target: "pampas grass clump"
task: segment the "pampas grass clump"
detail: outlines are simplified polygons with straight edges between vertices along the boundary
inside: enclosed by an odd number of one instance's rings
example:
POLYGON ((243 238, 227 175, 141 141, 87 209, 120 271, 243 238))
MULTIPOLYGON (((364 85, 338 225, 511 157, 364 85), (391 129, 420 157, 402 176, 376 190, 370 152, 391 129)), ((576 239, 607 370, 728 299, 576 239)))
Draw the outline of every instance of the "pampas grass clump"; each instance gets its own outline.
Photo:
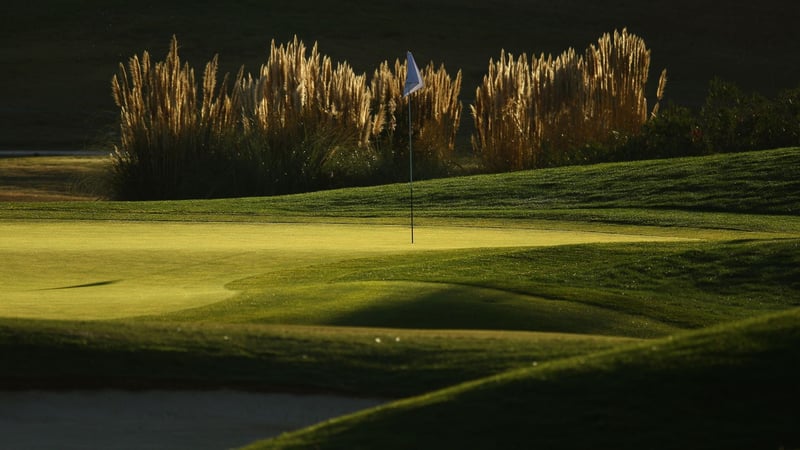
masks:
POLYGON ((373 127, 374 142, 384 171, 401 177, 408 165, 409 133, 409 100, 411 104, 411 123, 415 169, 415 173, 421 177, 440 175, 445 172, 454 155, 456 135, 459 127, 463 105, 458 99, 461 88, 462 75, 460 70, 452 78, 443 64, 437 69, 432 62, 422 69, 423 88, 413 94, 411 98, 402 96, 407 68, 407 61, 395 60, 394 64, 382 63, 372 77, 371 88, 373 109, 381 120, 382 127, 373 127))
POLYGON ((217 56, 206 65, 200 99, 193 70, 179 59, 177 38, 173 38, 165 61, 153 64, 148 53, 130 59, 127 70, 123 65, 112 81, 112 91, 120 112, 120 145, 115 151, 115 174, 118 197, 147 199, 237 195, 279 194, 321 188, 335 175, 335 162, 344 159, 358 160, 353 155, 367 148, 375 118, 370 112, 370 93, 364 76, 357 76, 347 64, 333 65, 329 58, 321 56, 315 44, 308 55, 306 47, 297 38, 285 45, 271 45, 269 58, 255 77, 240 71, 230 87, 228 76, 217 86, 217 56))
POLYGON ((363 170, 368 170, 370 159, 369 148, 371 133, 376 117, 370 111, 370 94, 364 75, 356 75, 351 67, 345 63, 334 65, 329 57, 321 55, 316 44, 309 51, 297 37, 285 45, 278 45, 272 40, 268 61, 260 69, 256 77, 240 75, 234 84, 232 99, 241 113, 240 132, 244 139, 238 147, 237 157, 260 169, 253 173, 251 189, 268 194, 277 194, 304 191, 327 187, 340 175, 360 163, 363 170))
POLYGON ((182 173, 186 166, 201 157, 201 153, 208 149, 207 142, 202 141, 203 137, 209 135, 201 129, 209 123, 201 120, 197 102, 197 88, 193 69, 182 63, 178 54, 177 40, 173 38, 165 61, 153 63, 148 52, 130 58, 127 69, 120 63, 119 74, 112 79, 112 94, 120 110, 120 146, 115 149, 114 178, 118 195, 123 197, 160 198, 174 191, 182 182, 182 173))
MULTIPOLYGON (((115 148, 114 180, 117 197, 143 199, 283 194, 332 187, 402 179, 399 162, 407 158, 408 99, 401 98, 406 66, 396 61, 392 72, 387 62, 381 65, 368 85, 366 75, 357 75, 347 63, 335 63, 320 53, 316 44, 310 50, 297 38, 282 46, 272 40, 268 60, 254 76, 240 70, 233 80, 227 75, 217 84, 218 57, 206 64, 200 89, 197 85, 193 70, 179 59, 177 38, 173 38, 165 61, 153 63, 148 53, 132 57, 112 80, 112 94, 120 110, 120 145, 115 148)), ((452 154, 462 107, 458 99, 461 80, 460 71, 453 80, 442 67, 435 69, 431 63, 424 71, 425 88, 416 94, 413 102, 415 153, 419 165, 440 172, 452 154)))
MULTIPOLYGON (((488 73, 476 93, 476 99, 471 108, 476 130, 472 138, 473 150, 481 156, 485 165, 492 170, 519 170, 573 162, 572 151, 591 144, 604 144, 619 135, 630 135, 638 132, 649 117, 645 90, 650 64, 650 52, 643 40, 624 30, 604 35, 581 56, 571 48, 554 59, 551 55, 528 58, 525 54, 515 57, 502 51, 498 61, 490 61, 488 73)), ((660 101, 666 82, 666 71, 661 74, 657 96, 660 101)), ((657 113, 657 104, 651 114, 657 113)))

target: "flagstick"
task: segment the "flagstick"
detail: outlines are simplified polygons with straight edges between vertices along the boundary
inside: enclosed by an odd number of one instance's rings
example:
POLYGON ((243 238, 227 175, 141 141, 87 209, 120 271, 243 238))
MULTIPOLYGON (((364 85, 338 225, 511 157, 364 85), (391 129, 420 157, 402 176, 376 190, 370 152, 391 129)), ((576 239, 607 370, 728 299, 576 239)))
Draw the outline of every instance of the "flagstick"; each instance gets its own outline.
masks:
POLYGON ((413 139, 412 124, 412 119, 411 94, 423 87, 423 82, 422 77, 410 51, 407 51, 407 69, 406 80, 403 93, 403 97, 408 96, 408 115, 409 137, 409 177, 410 203, 411 239, 411 243, 414 244, 414 221, 413 198, 413 148, 412 143, 413 139))
POLYGON ((414 244, 414 219, 413 196, 413 159, 412 136, 411 107, 411 96, 409 95, 408 107, 409 127, 409 176, 410 198, 410 211, 411 233, 411 243, 414 244))

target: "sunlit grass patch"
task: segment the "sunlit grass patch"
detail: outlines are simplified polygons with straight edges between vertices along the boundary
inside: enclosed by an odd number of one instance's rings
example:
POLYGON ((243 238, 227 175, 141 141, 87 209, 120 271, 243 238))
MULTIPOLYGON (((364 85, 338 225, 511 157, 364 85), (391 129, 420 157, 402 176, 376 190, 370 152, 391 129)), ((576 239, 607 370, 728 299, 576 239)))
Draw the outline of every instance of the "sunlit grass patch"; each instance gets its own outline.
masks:
POLYGON ((279 224, 82 221, 9 221, 0 223, 0 233, 5 237, 0 245, 4 261, 0 273, 5 297, 0 307, 0 316, 14 317, 78 319, 106 319, 167 312, 200 306, 229 298, 234 292, 225 285, 235 280, 270 272, 367 256, 463 248, 556 245, 583 242, 662 240, 667 238, 643 235, 522 229, 447 227, 422 227, 415 245, 411 246, 407 227, 351 224, 279 224))

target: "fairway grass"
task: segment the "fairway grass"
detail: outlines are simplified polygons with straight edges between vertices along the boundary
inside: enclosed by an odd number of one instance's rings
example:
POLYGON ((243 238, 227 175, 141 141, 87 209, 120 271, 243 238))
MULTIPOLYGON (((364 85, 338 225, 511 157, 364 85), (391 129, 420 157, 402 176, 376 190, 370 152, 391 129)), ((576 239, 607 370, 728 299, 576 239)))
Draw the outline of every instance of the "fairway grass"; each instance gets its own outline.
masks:
POLYGON ((199 388, 339 393, 406 400, 258 444, 256 448, 659 448, 797 448, 798 308, 800 301, 800 198, 795 169, 800 163, 799 149, 780 149, 768 152, 590 166, 426 181, 414 186, 418 218, 413 246, 407 219, 407 185, 376 186, 279 197, 161 202, 86 202, 0 203, 0 389, 199 388))
POLYGON ((192 308, 224 300, 235 294, 225 286, 236 280, 265 273, 369 256, 456 249, 569 245, 579 243, 670 241, 669 237, 584 231, 465 227, 419 227, 412 246, 408 227, 344 224, 277 224, 92 221, 0 221, 0 250, 4 263, 0 268, 0 283, 4 288, 4 300, 0 305, 0 317, 13 317, 96 320, 158 314, 192 308))

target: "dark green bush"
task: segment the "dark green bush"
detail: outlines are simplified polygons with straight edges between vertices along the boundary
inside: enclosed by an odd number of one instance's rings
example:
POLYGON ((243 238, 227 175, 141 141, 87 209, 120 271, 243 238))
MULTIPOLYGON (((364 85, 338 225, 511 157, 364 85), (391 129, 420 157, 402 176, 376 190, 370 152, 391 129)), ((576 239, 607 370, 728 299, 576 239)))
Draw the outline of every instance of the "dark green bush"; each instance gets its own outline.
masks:
POLYGON ((781 93, 773 100, 754 93, 750 94, 744 92, 735 84, 717 79, 710 82, 708 95, 699 115, 699 125, 704 143, 709 151, 717 153, 758 150, 789 146, 800 145, 800 89, 787 90, 781 93))
POLYGON ((657 116, 653 117, 644 124, 640 133, 632 136, 622 136, 615 142, 616 146, 607 152, 610 161, 622 161, 702 155, 706 153, 705 147, 695 114, 688 108, 668 103, 666 107, 662 108, 657 116))
POLYGON ((669 104, 648 120, 637 134, 614 133, 614 137, 604 144, 588 144, 573 152, 573 164, 609 161, 619 161, 690 156, 718 153, 760 150, 800 145, 800 88, 785 90, 772 99, 756 94, 748 94, 734 84, 720 79, 710 81, 707 97, 698 112, 680 105, 669 104))

